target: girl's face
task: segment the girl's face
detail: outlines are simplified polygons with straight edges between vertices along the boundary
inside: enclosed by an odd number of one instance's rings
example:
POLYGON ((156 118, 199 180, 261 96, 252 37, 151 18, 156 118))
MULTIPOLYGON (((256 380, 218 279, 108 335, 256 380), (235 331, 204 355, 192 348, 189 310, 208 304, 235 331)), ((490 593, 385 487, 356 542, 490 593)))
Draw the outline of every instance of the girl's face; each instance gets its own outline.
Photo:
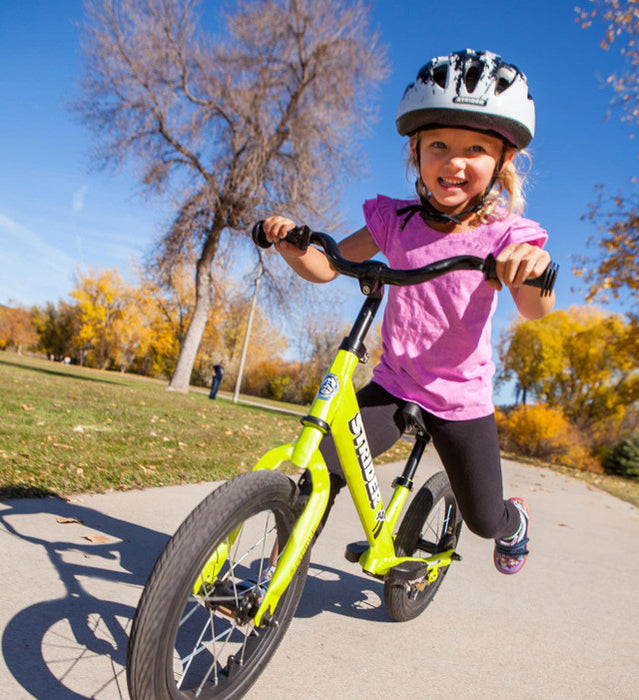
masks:
MULTIPOLYGON (((414 156, 417 146, 420 150, 420 167, 422 179, 426 188, 431 194, 433 204, 442 211, 452 215, 461 213, 468 207, 470 202, 487 188, 502 155, 503 143, 499 138, 480 132, 457 128, 439 128, 422 131, 416 142, 411 142, 414 156)), ((504 160, 504 165, 513 158, 514 153, 509 149, 504 160)))

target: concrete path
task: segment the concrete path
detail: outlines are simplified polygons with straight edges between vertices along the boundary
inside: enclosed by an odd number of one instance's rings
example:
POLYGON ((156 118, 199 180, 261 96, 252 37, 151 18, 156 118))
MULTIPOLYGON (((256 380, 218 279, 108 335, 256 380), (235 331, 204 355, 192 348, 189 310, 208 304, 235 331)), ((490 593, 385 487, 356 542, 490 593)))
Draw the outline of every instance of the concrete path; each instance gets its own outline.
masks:
MULTIPOLYGON (((492 544, 464 531, 459 548, 464 560, 453 567, 436 598, 421 617, 406 623, 393 623, 383 607, 383 584, 368 577, 343 558, 345 543, 362 538, 352 504, 343 494, 315 548, 310 575, 298 613, 276 656, 247 698, 405 700, 422 697, 467 699, 502 698, 639 698, 639 509, 579 482, 551 471, 505 462, 505 494, 525 496, 532 510, 531 554, 524 570, 515 577, 503 577, 492 568, 492 544)), ((0 618, 4 664, 0 664, 0 698, 54 700, 127 698, 124 670, 128 629, 140 591, 156 557, 182 519, 213 488, 212 483, 72 498, 69 503, 54 498, 0 501, 0 550, 4 554, 0 585, 0 618)), ((397 468, 379 467, 379 479, 386 493, 397 468)), ((423 479, 439 467, 431 453, 420 471, 423 479)))

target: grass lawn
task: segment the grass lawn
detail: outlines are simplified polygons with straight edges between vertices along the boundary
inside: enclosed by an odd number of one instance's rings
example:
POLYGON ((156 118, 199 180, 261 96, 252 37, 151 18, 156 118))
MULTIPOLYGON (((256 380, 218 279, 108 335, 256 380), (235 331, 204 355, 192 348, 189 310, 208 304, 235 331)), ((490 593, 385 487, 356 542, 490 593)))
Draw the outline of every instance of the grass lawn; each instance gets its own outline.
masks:
MULTIPOLYGON (((117 373, 94 370, 0 352, 0 498, 54 494, 64 496, 80 492, 96 492, 225 479, 243 471, 248 471, 266 450, 294 440, 300 429, 299 417, 257 407, 233 403, 218 395, 217 401, 209 401, 207 393, 193 390, 186 396, 166 391, 166 383, 117 373)), ((386 461, 404 458, 408 451, 408 444, 401 444, 384 456, 386 461)))
MULTIPOLYGON (((166 391, 166 382, 112 372, 105 372, 0 352, 0 498, 55 494, 63 496, 81 492, 102 492, 182 483, 221 480, 250 469, 266 450, 295 439, 300 429, 299 416, 273 410, 274 403, 246 396, 253 403, 263 403, 265 407, 235 404, 220 394, 215 402, 208 399, 208 392, 192 390, 187 396, 166 391)), ((593 474, 545 463, 532 462, 581 479, 639 507, 639 482, 606 475, 593 474)), ((380 463, 405 459, 410 449, 409 442, 402 441, 376 460, 380 463)), ((303 407, 277 404, 277 408, 303 411, 303 407)), ((508 454, 511 459, 530 462, 508 454)))

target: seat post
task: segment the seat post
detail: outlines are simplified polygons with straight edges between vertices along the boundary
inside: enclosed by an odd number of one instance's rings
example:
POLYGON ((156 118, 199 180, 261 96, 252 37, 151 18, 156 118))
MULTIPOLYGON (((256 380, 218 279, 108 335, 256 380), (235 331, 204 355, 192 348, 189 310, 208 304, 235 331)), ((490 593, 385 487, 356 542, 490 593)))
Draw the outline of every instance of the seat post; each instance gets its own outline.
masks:
POLYGON ((397 477, 392 486, 400 485, 412 490, 415 474, 424 451, 427 445, 430 441, 430 436, 426 433, 416 435, 414 444, 403 471, 401 476, 397 477))

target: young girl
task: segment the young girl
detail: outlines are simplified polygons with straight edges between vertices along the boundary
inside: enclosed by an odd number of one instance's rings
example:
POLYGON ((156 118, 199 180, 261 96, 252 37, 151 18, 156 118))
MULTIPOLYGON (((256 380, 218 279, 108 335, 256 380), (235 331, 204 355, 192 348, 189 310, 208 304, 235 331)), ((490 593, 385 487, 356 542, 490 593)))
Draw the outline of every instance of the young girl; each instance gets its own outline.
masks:
MULTIPOLYGON (((527 554, 529 509, 521 498, 503 499, 499 446, 492 402, 491 319, 502 284, 508 288, 520 313, 528 319, 541 318, 552 310, 555 295, 541 297, 539 289, 522 285, 526 279, 541 276, 551 260, 542 248, 548 236, 539 225, 516 214, 522 206, 521 179, 513 163, 517 153, 527 146, 534 134, 534 106, 524 74, 492 53, 469 50, 434 59, 423 67, 400 101, 396 122, 399 133, 409 137, 410 163, 417 171, 416 200, 401 201, 382 196, 364 203, 365 226, 339 243, 341 255, 358 262, 383 252, 392 268, 417 268, 440 259, 460 254, 496 255, 498 280, 487 282, 475 272, 457 271, 417 286, 390 287, 382 327, 383 354, 370 383, 357 394, 373 457, 385 451, 402 436, 401 409, 407 400, 421 405, 426 426, 446 470, 466 525, 478 535, 495 540, 494 563, 500 572, 513 575, 523 567, 527 554)), ((328 282, 337 276, 322 252, 310 246, 304 253, 282 239, 295 224, 285 217, 273 216, 264 222, 265 234, 292 268, 305 279, 314 282, 328 282)), ((332 440, 324 439, 320 448, 331 472, 333 486, 330 502, 344 483, 332 440)))

